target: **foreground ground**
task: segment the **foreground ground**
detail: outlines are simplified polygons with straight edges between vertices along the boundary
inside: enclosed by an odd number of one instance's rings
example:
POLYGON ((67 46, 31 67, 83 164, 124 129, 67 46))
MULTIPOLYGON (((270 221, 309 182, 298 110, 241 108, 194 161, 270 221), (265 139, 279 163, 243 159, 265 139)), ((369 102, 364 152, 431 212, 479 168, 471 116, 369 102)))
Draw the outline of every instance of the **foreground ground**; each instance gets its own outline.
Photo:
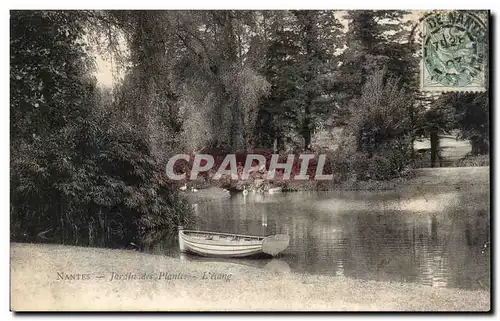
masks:
POLYGON ((11 243, 11 308, 16 311, 45 310, 337 310, 362 311, 373 310, 396 311, 435 311, 439 310, 454 311, 486 311, 490 309, 490 293, 485 291, 471 291, 430 287, 412 284, 365 281, 344 278, 276 272, 227 263, 181 261, 173 258, 146 254, 133 251, 87 248, 58 245, 27 244, 11 243), (113 273, 121 279, 111 280, 113 273))

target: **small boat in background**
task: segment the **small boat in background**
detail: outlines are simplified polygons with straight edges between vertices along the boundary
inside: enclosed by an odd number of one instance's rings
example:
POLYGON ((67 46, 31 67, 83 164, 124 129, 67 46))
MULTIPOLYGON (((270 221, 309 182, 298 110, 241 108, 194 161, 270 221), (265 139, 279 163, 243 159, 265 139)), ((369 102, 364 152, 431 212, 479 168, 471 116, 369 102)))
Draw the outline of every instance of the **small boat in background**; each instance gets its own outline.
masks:
POLYGON ((179 228, 179 244, 181 253, 190 252, 203 256, 224 257, 241 257, 252 256, 265 253, 269 255, 274 256, 283 251, 289 246, 289 236, 285 234, 279 234, 268 236, 256 236, 224 233, 190 230, 185 230, 181 225, 179 228))

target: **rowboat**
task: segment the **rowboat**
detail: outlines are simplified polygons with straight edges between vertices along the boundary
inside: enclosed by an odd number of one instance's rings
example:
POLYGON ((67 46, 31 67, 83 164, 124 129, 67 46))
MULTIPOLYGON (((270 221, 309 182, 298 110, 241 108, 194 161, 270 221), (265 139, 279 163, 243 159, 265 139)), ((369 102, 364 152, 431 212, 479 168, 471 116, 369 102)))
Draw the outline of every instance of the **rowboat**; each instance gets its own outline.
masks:
POLYGON ((274 256, 286 249, 289 244, 289 236, 285 234, 279 234, 268 236, 258 236, 234 234, 192 230, 185 230, 181 225, 179 228, 179 241, 180 251, 183 253, 189 252, 204 256, 221 257, 240 257, 255 256, 261 254, 266 254, 274 256))

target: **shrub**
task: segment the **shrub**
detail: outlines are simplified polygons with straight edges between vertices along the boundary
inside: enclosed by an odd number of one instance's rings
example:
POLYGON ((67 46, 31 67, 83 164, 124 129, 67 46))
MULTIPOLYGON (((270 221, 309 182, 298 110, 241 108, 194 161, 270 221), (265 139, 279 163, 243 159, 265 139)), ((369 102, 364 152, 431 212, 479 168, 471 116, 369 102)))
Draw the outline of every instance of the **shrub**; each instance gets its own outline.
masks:
POLYGON ((355 139, 356 152, 349 162, 349 168, 356 174, 356 178, 360 180, 384 180, 399 177, 401 172, 405 170, 411 163, 411 143, 408 128, 411 128, 409 121, 409 112, 412 102, 411 95, 400 86, 397 79, 385 79, 385 72, 382 70, 377 72, 368 79, 363 89, 362 96, 352 102, 351 115, 348 120, 347 130, 355 139))
POLYGON ((187 222, 191 210, 186 201, 179 197, 176 188, 167 183, 162 167, 156 161, 145 139, 127 127, 115 122, 107 117, 101 118, 90 114, 86 119, 69 123, 63 132, 57 132, 37 139, 31 144, 22 144, 15 149, 11 162, 11 219, 14 238, 20 235, 33 238, 40 233, 46 233, 54 239, 64 239, 72 238, 72 243, 81 243, 83 239, 90 243, 98 235, 118 237, 141 234, 150 229, 157 228, 170 229, 187 222))
POLYGON ((453 164, 454 167, 475 167, 486 166, 490 166, 490 155, 481 155, 473 156, 469 155, 465 157, 461 159, 460 159, 453 164))

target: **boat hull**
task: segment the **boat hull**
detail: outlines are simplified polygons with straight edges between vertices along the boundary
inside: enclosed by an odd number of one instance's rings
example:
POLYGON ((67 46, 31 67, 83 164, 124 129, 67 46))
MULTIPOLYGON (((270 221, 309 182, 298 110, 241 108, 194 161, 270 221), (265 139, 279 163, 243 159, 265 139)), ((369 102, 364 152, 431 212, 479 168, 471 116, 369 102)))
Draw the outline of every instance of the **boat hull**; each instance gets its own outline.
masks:
POLYGON ((288 247, 289 238, 288 235, 275 235, 268 237, 230 234, 211 232, 207 232, 179 229, 179 246, 182 253, 191 252, 202 256, 215 257, 223 257, 227 258, 236 257, 240 257, 257 256, 262 254, 266 254, 274 256, 288 247))

